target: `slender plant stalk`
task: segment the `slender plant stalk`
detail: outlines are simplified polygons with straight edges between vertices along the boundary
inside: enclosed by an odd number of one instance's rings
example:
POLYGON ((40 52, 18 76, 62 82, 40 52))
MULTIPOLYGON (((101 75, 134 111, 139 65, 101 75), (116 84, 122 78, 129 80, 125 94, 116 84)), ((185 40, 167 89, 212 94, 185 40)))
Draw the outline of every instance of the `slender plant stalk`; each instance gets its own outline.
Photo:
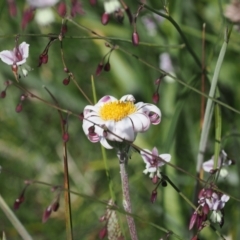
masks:
POLYGON ((22 238, 22 239, 27 240, 31 240, 33 239, 22 224, 18 219, 13 212, 9 207, 4 200, 0 194, 0 207, 9 220, 17 231, 22 238))
MULTIPOLYGON (((128 175, 125 168, 128 160, 128 156, 127 152, 119 150, 117 153, 118 158, 120 163, 120 172, 122 185, 123 199, 123 206, 125 211, 129 213, 132 213, 130 196, 129 191, 129 186, 128 175)), ((134 218, 131 216, 127 215, 126 217, 131 237, 132 240, 138 240, 136 228, 134 218)))
POLYGON ((211 98, 208 98, 203 124, 200 141, 198 154, 197 158, 197 162, 196 171, 199 173, 203 162, 204 154, 206 148, 209 131, 212 118, 213 110, 213 103, 214 103, 212 99, 214 96, 216 91, 218 78, 221 68, 227 47, 228 43, 229 35, 228 37, 228 32, 226 32, 226 36, 219 55, 215 69, 211 84, 209 95, 211 98))

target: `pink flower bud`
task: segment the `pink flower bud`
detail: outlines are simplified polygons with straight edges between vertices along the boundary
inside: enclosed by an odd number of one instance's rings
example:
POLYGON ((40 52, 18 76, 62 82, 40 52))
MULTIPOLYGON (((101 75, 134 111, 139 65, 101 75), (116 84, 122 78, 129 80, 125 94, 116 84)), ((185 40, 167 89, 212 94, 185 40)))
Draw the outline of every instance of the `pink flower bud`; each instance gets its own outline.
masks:
POLYGON ((153 190, 151 196, 151 201, 153 204, 156 200, 157 196, 157 191, 155 190, 153 190))
POLYGON ((9 13, 11 17, 15 17, 17 14, 17 9, 16 5, 15 0, 9 0, 8 3, 9 13))
POLYGON ((21 112, 22 110, 22 105, 23 104, 19 103, 16 108, 17 109, 15 109, 17 113, 21 112))
POLYGON ((14 64, 13 63, 12 68, 13 73, 17 74, 18 70, 18 68, 17 64, 14 64))
POLYGON ((208 214, 210 210, 208 205, 206 202, 202 208, 203 213, 206 215, 208 214))
POLYGON ((16 199, 14 203, 14 208, 13 206, 14 210, 20 209, 19 208, 22 202, 24 202, 24 191, 23 194, 21 194, 19 198, 16 199))
POLYGON ((66 67, 65 66, 64 71, 65 73, 69 73, 69 69, 66 67))
POLYGON ((65 17, 67 10, 65 2, 60 2, 57 8, 57 11, 59 15, 63 18, 65 17))
POLYGON ((66 132, 65 132, 62 137, 63 141, 65 142, 69 141, 69 134, 66 132))
POLYGON ((96 70, 96 74, 95 72, 96 76, 99 76, 102 71, 103 67, 103 63, 101 63, 103 62, 99 63, 97 69, 96 70))
POLYGON ((159 179, 157 175, 154 175, 152 179, 152 183, 155 184, 157 183, 159 179))
POLYGON ((107 25, 109 21, 109 14, 105 12, 105 14, 104 12, 101 18, 101 21, 103 25, 107 25))
POLYGON ((132 42, 134 46, 137 46, 139 43, 139 36, 137 32, 133 32, 132 37, 132 42))
POLYGON ((46 210, 44 212, 42 218, 42 222, 45 223, 49 218, 51 214, 52 210, 52 206, 50 206, 52 205, 48 206, 46 210))
POLYGON ((96 5, 97 1, 98 0, 89 0, 89 1, 92 6, 96 5))
POLYGON ((189 230, 191 230, 194 226, 196 222, 198 216, 197 212, 194 212, 191 217, 189 224, 189 230))
POLYGON ((99 238, 102 239, 106 237, 107 235, 107 227, 106 226, 100 230, 99 234, 99 238))
POLYGON ((59 209, 60 203, 59 205, 59 200, 58 200, 54 202, 52 206, 52 210, 55 212, 59 209))
POLYGON ((152 97, 152 100, 154 104, 157 104, 159 101, 159 93, 157 92, 155 92, 152 97))
POLYGON ((109 62, 108 62, 107 62, 104 67, 104 70, 108 72, 109 70, 110 72, 111 66, 109 62))
POLYGON ((0 98, 5 98, 6 96, 6 91, 5 90, 0 93, 0 98))
POLYGON ((43 64, 46 64, 48 61, 48 54, 47 53, 45 54, 41 54, 39 57, 39 63, 38 67, 39 67, 43 64))
POLYGON ((26 9, 23 13, 22 24, 21 22, 22 29, 25 29, 27 25, 31 20, 32 22, 32 20, 34 16, 34 9, 30 8, 28 9, 26 9))
POLYGON ((70 81, 70 78, 65 78, 63 81, 64 86, 65 85, 68 85, 70 81))

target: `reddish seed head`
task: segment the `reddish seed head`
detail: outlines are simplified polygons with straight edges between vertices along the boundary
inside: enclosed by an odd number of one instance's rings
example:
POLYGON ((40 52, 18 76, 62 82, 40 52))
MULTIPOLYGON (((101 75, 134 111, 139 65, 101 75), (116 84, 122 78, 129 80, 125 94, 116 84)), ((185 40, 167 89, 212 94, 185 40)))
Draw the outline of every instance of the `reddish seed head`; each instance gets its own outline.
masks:
POLYGON ((99 238, 102 239, 106 237, 107 235, 107 227, 106 226, 100 230, 99 234, 99 238))
POLYGON ((153 190, 151 195, 151 199, 150 199, 153 204, 156 200, 157 196, 157 191, 155 190, 153 190))
POLYGON ((157 104, 159 101, 159 93, 157 92, 155 92, 152 97, 152 100, 154 104, 157 104))
POLYGON ((60 2, 57 8, 57 11, 59 15, 63 18, 65 17, 67 10, 65 2, 60 2))
POLYGON ((132 37, 132 42, 134 46, 137 46, 139 43, 139 36, 137 32, 133 32, 132 37))
POLYGON ((107 25, 109 21, 109 14, 105 12, 105 14, 104 12, 101 18, 101 21, 103 25, 107 25))
POLYGON ((66 132, 65 132, 62 137, 63 141, 66 142, 69 140, 69 134, 66 132))
POLYGON ((0 98, 5 98, 6 96, 6 91, 2 91, 0 95, 0 98))
POLYGON ((110 72, 111 66, 109 62, 108 62, 107 62, 104 67, 104 70, 108 72, 109 70, 110 72))
POLYGON ((65 78, 63 81, 64 86, 65 85, 68 85, 70 81, 70 78, 65 78))
POLYGON ((17 109, 15 109, 17 113, 21 112, 22 110, 22 105, 23 104, 19 103, 16 108, 17 109))

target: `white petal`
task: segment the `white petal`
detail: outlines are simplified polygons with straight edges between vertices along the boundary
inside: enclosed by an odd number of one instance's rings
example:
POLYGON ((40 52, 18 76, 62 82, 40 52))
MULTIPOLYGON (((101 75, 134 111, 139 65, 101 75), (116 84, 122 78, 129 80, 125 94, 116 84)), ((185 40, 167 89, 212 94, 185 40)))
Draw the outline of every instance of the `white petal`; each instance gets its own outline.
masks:
POLYGON ((134 131, 134 128, 133 128, 131 120, 129 118, 125 118, 120 121, 116 122, 115 127, 115 133, 122 138, 131 142, 135 141, 136 135, 134 131))
POLYGON ((1 52, 0 53, 0 57, 3 62, 9 65, 12 65, 13 64, 15 60, 14 53, 11 51, 5 50, 1 52))
POLYGON ((127 95, 123 95, 125 96, 121 97, 120 101, 126 102, 125 101, 135 102, 136 101, 134 97, 132 96, 134 95, 129 94, 127 95))
POLYGON ((143 132, 147 130, 149 128, 150 124, 149 118, 144 114, 142 113, 135 113, 129 116, 129 118, 131 118, 133 123, 134 131, 137 132, 143 132))
POLYGON ((207 161, 202 164, 203 170, 206 172, 210 172, 213 168, 214 164, 214 160, 212 159, 211 159, 207 161))
POLYGON ((221 198, 221 201, 226 202, 231 198, 227 195, 223 194, 221 198))
POLYGON ((152 156, 149 154, 153 154, 147 149, 142 149, 145 151, 140 151, 141 156, 144 162, 149 166, 150 166, 150 161, 152 160, 152 156))
POLYGON ((117 99, 116 98, 112 96, 107 95, 103 97, 98 101, 98 103, 96 105, 100 103, 105 103, 119 100, 117 99))
POLYGON ((27 42, 22 42, 19 46, 20 53, 22 54, 22 58, 24 59, 28 58, 29 54, 29 44, 25 43, 27 42))
POLYGON ((30 5, 33 7, 40 8, 49 7, 54 5, 60 0, 27 0, 27 1, 29 4, 30 5))
POLYGON ((106 139, 102 137, 100 141, 100 142, 104 148, 105 147, 106 149, 110 149, 114 148, 110 145, 109 144, 106 139))

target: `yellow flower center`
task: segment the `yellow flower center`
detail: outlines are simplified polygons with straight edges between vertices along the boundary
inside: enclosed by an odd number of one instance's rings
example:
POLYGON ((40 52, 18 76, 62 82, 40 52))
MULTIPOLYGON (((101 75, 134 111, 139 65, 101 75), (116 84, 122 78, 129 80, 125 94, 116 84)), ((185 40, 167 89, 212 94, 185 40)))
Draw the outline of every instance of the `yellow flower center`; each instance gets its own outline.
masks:
POLYGON ((114 102, 110 102, 103 105, 100 110, 100 117, 104 120, 106 121, 109 120, 119 121, 129 115, 135 112, 136 112, 136 108, 133 102, 127 101, 129 102, 115 101, 114 102))

